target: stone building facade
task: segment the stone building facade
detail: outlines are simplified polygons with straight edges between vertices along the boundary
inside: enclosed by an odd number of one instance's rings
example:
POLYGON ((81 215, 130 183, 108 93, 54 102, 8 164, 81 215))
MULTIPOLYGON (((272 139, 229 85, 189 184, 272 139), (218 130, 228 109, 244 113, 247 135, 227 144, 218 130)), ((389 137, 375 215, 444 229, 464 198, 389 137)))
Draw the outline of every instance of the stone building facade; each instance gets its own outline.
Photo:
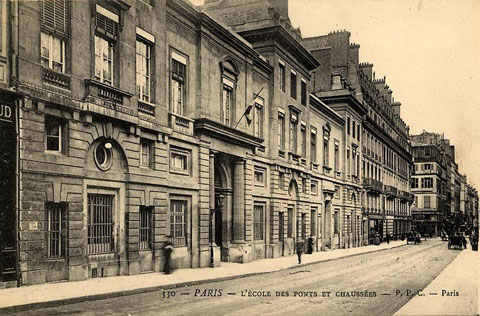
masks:
POLYGON ((415 196, 415 200, 412 211, 413 218, 417 231, 424 234, 429 234, 433 236, 438 236, 443 227, 444 222, 450 213, 450 209, 447 206, 447 159, 444 151, 441 145, 443 139, 443 135, 432 133, 428 135, 425 133, 421 135, 412 135, 412 149, 415 162, 414 174, 411 179, 411 189, 415 196))
MULTIPOLYGON (((177 268, 215 267, 224 262, 247 262, 258 259, 293 255, 299 240, 306 240, 311 251, 362 246, 373 238, 374 219, 385 221, 380 233, 407 229, 396 222, 409 219, 408 194, 398 194, 387 204, 382 182, 372 187, 373 170, 365 160, 373 150, 367 127, 379 129, 378 111, 389 111, 391 128, 376 132, 383 142, 374 159, 387 162, 387 149, 392 148, 408 162, 408 147, 402 147, 407 128, 392 108, 398 105, 383 95, 389 89, 373 80, 358 62, 358 47, 345 42, 350 55, 329 64, 289 22, 287 0, 252 0, 243 6, 231 1, 207 1, 203 8, 195 7, 185 0, 107 0, 2 2, 0 11, 12 17, 13 23, 4 22, 0 61, 5 80, 0 83, 3 116, 6 103, 15 114, 9 122, 0 121, 2 130, 10 133, 9 169, 15 171, 2 188, 11 188, 10 201, 1 201, 2 281, 17 280, 17 285, 164 271, 164 244, 170 237, 175 248, 173 256, 177 268), (354 60, 347 73, 337 71, 346 60, 354 60), (396 143, 386 131, 400 133, 396 143), (367 91, 376 98, 366 100, 367 91)), ((404 163, 397 157, 390 176, 387 167, 378 168, 375 177, 403 191, 404 163)), ((334 33, 330 50, 344 46, 345 33, 334 33)))
POLYGON ((323 36, 305 38, 303 42, 319 60, 321 65, 315 74, 314 91, 318 97, 341 114, 346 121, 344 133, 345 144, 346 180, 349 185, 363 190, 362 199, 365 241, 371 244, 377 234, 381 240, 388 234, 395 239, 403 235, 410 229, 411 212, 409 207, 414 200, 409 188, 409 180, 413 164, 409 139, 409 129, 400 116, 400 103, 393 100, 392 92, 384 79, 375 79, 372 63, 359 63, 359 53, 360 45, 350 42, 350 33, 346 31, 336 31, 323 36))

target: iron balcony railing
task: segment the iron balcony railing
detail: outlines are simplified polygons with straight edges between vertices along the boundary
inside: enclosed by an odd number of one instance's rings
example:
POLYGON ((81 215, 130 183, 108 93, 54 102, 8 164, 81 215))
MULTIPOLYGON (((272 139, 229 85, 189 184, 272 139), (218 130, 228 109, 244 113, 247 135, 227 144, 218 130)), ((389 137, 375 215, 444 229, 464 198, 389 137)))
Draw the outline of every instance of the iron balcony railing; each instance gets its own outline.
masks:
POLYGON ((380 181, 369 178, 364 178, 363 185, 366 190, 371 192, 382 193, 383 193, 383 185, 380 181))

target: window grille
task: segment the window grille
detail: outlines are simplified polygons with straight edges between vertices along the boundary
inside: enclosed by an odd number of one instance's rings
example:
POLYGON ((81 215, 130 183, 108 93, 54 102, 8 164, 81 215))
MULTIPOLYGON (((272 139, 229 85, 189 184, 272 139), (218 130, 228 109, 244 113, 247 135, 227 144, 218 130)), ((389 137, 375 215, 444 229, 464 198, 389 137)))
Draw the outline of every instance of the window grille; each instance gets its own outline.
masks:
POLYGON ((288 223, 287 228, 287 237, 291 238, 292 236, 293 238, 293 209, 288 209, 288 215, 287 213, 288 218, 287 219, 288 223))
POLYGON ((68 36, 69 30, 69 23, 70 17, 69 2, 66 0, 42 0, 42 26, 47 29, 54 32, 64 36, 68 36))
POLYGON ((64 203, 46 203, 46 218, 47 258, 63 258, 65 255, 65 247, 66 223, 66 207, 64 203))
POLYGON ((170 234, 173 239, 173 243, 175 247, 181 247, 186 246, 186 220, 187 200, 171 200, 170 205, 170 234))
POLYGON ((152 250, 152 238, 153 216, 153 208, 151 207, 141 206, 140 209, 140 250, 152 250))
POLYGON ((88 215, 87 219, 88 227, 88 254, 99 254, 112 252, 114 248, 114 244, 113 231, 114 227, 113 216, 113 201, 114 195, 92 194, 88 196, 88 215))

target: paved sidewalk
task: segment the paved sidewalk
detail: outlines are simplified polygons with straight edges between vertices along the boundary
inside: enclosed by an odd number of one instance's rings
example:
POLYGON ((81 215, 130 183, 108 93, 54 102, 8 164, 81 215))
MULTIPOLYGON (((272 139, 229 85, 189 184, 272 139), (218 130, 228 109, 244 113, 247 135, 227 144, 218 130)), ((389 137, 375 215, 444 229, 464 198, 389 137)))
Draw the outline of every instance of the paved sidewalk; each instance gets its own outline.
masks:
POLYGON ((396 316, 431 315, 478 315, 479 311, 480 293, 479 288, 480 282, 479 278, 480 274, 478 270, 480 266, 480 253, 472 251, 469 244, 467 250, 464 250, 422 291, 424 296, 415 296, 406 304, 393 315, 396 316), (455 294, 459 296, 451 296, 455 294))
POLYGON ((302 256, 302 265, 297 265, 297 256, 295 256, 259 260, 243 264, 222 262, 221 268, 180 269, 169 275, 161 273, 153 273, 130 276, 123 276, 89 279, 84 281, 51 283, 5 289, 0 290, 0 314, 4 311, 15 311, 27 309, 54 306, 90 300, 106 298, 178 287, 206 283, 214 281, 233 279, 307 265, 318 262, 326 261, 399 247, 405 245, 405 241, 393 241, 388 244, 384 243, 378 246, 367 246, 358 248, 342 249, 316 253, 302 256))

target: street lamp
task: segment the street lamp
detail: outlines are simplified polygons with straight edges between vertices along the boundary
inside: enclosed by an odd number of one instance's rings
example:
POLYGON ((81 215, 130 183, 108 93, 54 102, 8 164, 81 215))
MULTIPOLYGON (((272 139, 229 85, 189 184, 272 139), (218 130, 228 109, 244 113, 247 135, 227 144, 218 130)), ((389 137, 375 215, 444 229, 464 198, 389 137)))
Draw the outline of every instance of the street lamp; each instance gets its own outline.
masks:
POLYGON ((214 269, 214 260, 213 239, 213 230, 212 226, 213 226, 212 222, 213 218, 213 213, 217 210, 221 211, 223 209, 224 201, 225 196, 222 194, 218 194, 220 195, 216 196, 216 201, 215 206, 217 206, 210 209, 209 218, 209 231, 210 251, 211 256, 210 267, 214 269))

